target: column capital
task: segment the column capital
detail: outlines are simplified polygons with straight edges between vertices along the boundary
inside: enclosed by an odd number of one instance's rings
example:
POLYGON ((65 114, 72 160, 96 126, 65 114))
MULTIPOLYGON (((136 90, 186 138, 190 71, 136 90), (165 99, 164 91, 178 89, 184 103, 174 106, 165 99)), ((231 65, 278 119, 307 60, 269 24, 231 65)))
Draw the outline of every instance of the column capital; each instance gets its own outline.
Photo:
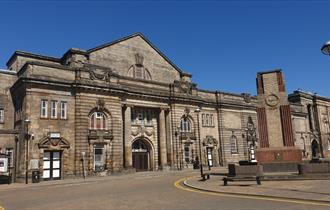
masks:
POLYGON ((127 107, 125 108, 129 107, 132 108, 135 106, 133 104, 127 103, 122 103, 121 106, 123 107, 127 107))
POLYGON ((170 110, 169 107, 165 106, 167 107, 163 106, 161 106, 158 108, 162 111, 166 111, 170 110))

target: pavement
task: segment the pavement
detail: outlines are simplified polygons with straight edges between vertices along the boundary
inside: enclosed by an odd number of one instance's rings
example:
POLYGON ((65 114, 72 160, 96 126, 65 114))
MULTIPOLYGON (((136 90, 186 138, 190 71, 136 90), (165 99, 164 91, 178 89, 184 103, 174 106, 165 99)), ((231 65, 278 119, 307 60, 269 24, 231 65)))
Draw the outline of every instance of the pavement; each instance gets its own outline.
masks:
POLYGON ((4 190, 18 189, 31 188, 47 186, 55 186, 66 185, 64 186, 72 185, 76 185, 100 182, 110 180, 122 180, 141 179, 166 176, 181 175, 186 174, 193 175, 197 175, 198 171, 188 169, 183 171, 152 171, 133 173, 118 174, 107 176, 89 176, 85 179, 81 177, 74 178, 70 178, 58 180, 46 181, 42 181, 38 183, 31 183, 31 179, 28 184, 22 183, 0 184, 0 192, 4 190))
POLYGON ((266 174, 266 180, 263 180, 261 185, 257 185, 256 181, 232 182, 228 182, 228 186, 223 186, 222 178, 226 175, 228 171, 227 168, 221 167, 223 168, 213 168, 211 172, 212 174, 210 180, 203 181, 200 176, 199 170, 168 171, 143 172, 128 174, 116 175, 101 177, 87 177, 86 179, 80 178, 67 179, 51 181, 46 181, 38 183, 31 183, 27 184, 21 183, 13 183, 9 185, 5 184, 0 185, 0 191, 30 188, 34 188, 46 186, 77 186, 83 184, 91 184, 108 180, 121 180, 142 179, 166 176, 177 176, 186 177, 183 182, 183 185, 189 188, 202 191, 226 194, 229 195, 242 195, 272 198, 294 199, 296 200, 322 202, 330 204, 330 176, 323 176, 316 177, 317 179, 309 178, 300 180, 296 174, 288 174, 278 173, 266 174))
POLYGON ((330 176, 317 176, 317 179, 310 177, 299 177, 295 174, 279 174, 281 173, 273 174, 265 174, 266 180, 261 182, 261 185, 257 185, 256 181, 232 182, 228 182, 228 186, 223 186, 223 178, 227 172, 227 168, 219 168, 212 171, 215 175, 211 175, 210 180, 203 181, 199 175, 190 177, 184 180, 184 185, 187 187, 202 191, 219 193, 233 195, 238 195, 259 196, 271 198, 277 198, 290 199, 315 202, 322 202, 330 204, 330 176))
MULTIPOLYGON (((212 210, 216 209, 233 210, 248 210, 252 209, 257 210, 311 210, 329 210, 330 203, 312 202, 254 197, 226 195, 218 193, 211 193, 183 186, 181 179, 189 177, 198 177, 200 171, 196 170, 177 171, 141 172, 133 174, 115 175, 103 177, 89 177, 85 180, 81 178, 55 181, 50 181, 26 185, 22 183, 17 183, 10 185, 0 185, 0 210, 2 206, 6 210, 44 210, 48 209, 57 210, 88 210, 92 209, 98 210, 119 209, 128 210, 135 209, 180 210, 184 209, 197 210, 212 210)), ((211 180, 202 183, 205 184, 210 183, 220 184, 220 172, 217 176, 211 176, 211 180)))

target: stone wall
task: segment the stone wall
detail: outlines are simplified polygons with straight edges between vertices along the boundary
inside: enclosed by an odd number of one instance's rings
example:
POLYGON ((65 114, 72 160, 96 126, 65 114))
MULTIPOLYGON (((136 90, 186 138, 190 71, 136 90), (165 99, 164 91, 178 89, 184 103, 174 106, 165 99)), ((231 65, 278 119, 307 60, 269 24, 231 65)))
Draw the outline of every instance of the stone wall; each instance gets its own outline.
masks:
POLYGON ((93 51, 89 55, 89 63, 107 67, 111 67, 114 71, 120 75, 124 76, 128 76, 128 72, 132 65, 136 64, 135 55, 138 53, 142 55, 144 59, 143 64, 144 67, 147 68, 151 75, 151 80, 161 82, 167 83, 171 83, 175 80, 180 80, 180 73, 170 64, 154 49, 140 36, 134 36, 134 37, 106 47, 93 51))
POLYGON ((118 97, 104 94, 90 94, 82 92, 76 94, 75 99, 75 113, 76 117, 75 126, 75 141, 76 145, 75 154, 75 170, 78 175, 82 173, 81 157, 82 158, 81 152, 85 152, 87 156, 88 162, 89 170, 92 170, 93 158, 92 150, 90 152, 90 146, 88 138, 89 122, 89 118, 92 112, 98 105, 98 100, 101 99, 104 101, 104 106, 105 110, 109 113, 110 119, 110 123, 109 128, 112 132, 113 137, 110 144, 110 155, 109 164, 110 170, 119 171, 123 169, 123 131, 122 108, 121 101, 118 97))

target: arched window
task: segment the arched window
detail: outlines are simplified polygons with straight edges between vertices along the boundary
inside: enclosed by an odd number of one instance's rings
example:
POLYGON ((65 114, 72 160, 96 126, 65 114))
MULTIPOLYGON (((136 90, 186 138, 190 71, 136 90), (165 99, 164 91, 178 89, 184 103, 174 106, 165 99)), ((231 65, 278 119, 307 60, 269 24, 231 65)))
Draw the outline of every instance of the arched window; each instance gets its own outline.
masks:
POLYGON ((134 78, 149 80, 151 80, 151 77, 149 71, 142 66, 135 66, 134 71, 134 78))
POLYGON ((238 154, 238 147, 237 138, 233 133, 232 136, 230 138, 231 154, 238 154))
POLYGON ((180 124, 180 128, 181 132, 192 132, 192 129, 191 122, 187 117, 183 117, 181 120, 180 124))
POLYGON ((128 71, 128 76, 138 79, 148 80, 152 80, 151 75, 147 68, 146 68, 142 65, 133 65, 133 67, 132 65, 128 71))
POLYGON ((100 130, 107 129, 107 116, 102 112, 94 112, 90 117, 90 129, 93 130, 100 130))

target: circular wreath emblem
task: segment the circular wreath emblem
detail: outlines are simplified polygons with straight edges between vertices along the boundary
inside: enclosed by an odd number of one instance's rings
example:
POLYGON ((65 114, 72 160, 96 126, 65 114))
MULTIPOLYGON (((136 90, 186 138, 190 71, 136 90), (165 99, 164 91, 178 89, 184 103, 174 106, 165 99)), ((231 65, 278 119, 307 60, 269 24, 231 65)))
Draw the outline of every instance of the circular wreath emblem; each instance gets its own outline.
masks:
POLYGON ((267 96, 266 99, 266 104, 269 106, 273 107, 277 106, 279 102, 279 98, 278 96, 274 94, 271 94, 267 96))

